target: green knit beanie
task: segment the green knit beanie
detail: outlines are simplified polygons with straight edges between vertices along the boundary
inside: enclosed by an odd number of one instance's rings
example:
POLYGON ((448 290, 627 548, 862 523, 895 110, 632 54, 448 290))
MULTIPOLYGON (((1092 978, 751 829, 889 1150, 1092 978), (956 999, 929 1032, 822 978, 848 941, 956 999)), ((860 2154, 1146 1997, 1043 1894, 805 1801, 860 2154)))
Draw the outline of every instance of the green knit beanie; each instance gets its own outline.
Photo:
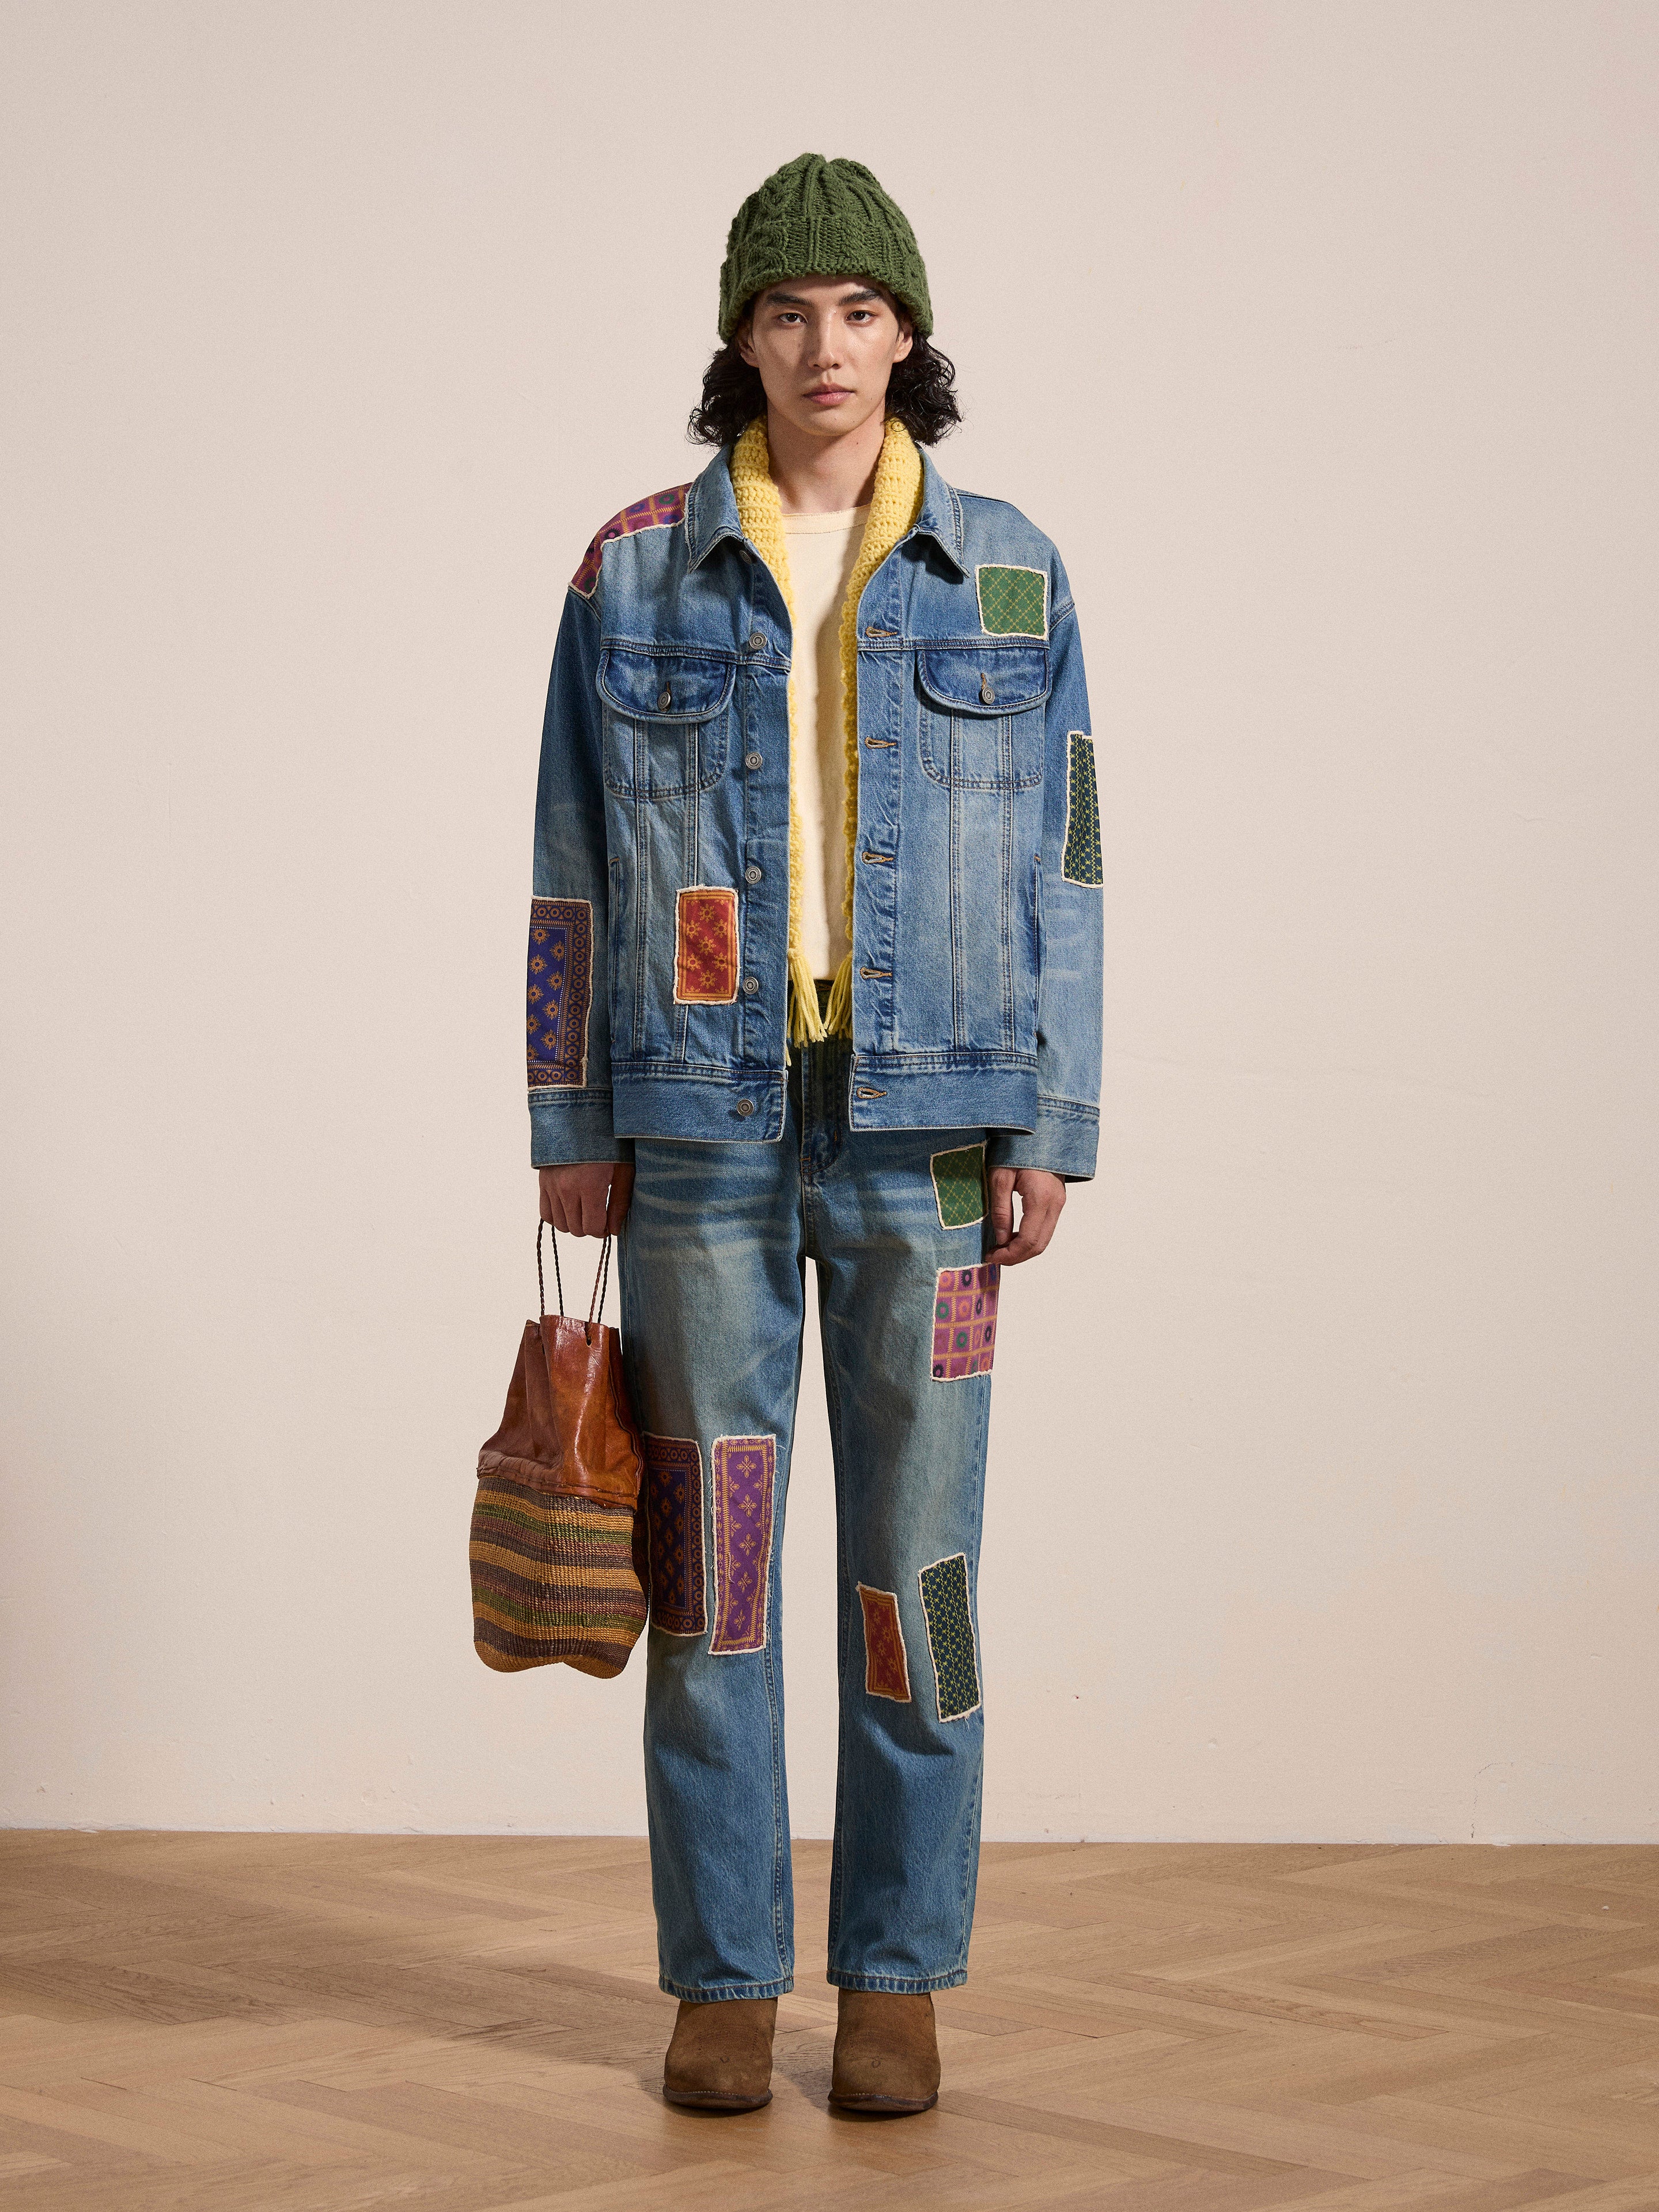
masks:
POLYGON ((868 168, 855 161, 805 153, 778 169, 746 199, 730 226, 720 281, 719 335, 729 341, 747 304, 759 291, 785 278, 809 275, 864 276, 884 285, 905 307, 919 337, 931 333, 932 319, 925 268, 908 221, 868 168))

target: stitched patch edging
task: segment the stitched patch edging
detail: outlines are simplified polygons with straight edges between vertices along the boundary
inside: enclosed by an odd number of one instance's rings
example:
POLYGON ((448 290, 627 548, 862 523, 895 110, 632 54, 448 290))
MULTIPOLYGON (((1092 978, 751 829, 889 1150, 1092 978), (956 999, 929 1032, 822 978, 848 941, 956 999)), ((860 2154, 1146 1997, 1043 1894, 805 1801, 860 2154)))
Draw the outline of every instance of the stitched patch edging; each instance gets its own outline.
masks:
POLYGON ((866 1660, 865 1692, 869 1695, 906 1703, 912 1702, 906 1651, 895 1593, 869 1587, 860 1583, 856 1585, 863 1614, 866 1660))
POLYGON ((679 890, 676 904, 674 1001, 686 1004, 730 1004, 736 999, 738 988, 737 895, 730 887, 693 885, 679 890))
POLYGON ((710 1648, 716 1655, 759 1651, 766 1644, 777 1439, 769 1435, 717 1437, 713 1445, 715 1584, 715 1628, 710 1648))
POLYGON ((975 567, 976 592, 982 630, 988 635, 1046 638, 1048 635, 1047 601, 1047 574, 1044 570, 1016 565, 985 563, 975 567))
POLYGON ((935 1381, 955 1381, 989 1373, 992 1368, 1001 1269, 998 1263, 988 1262, 975 1266, 941 1268, 936 1276, 930 1372, 935 1381))
POLYGON ((985 1146, 981 1145, 939 1152, 930 1157, 930 1168, 936 1194, 936 1207, 942 1229, 951 1230, 975 1226, 985 1218, 985 1146))
POLYGON ((582 1087, 585 1083, 589 1018, 592 994, 593 930, 591 902, 582 898, 532 898, 527 976, 527 1071, 530 1087, 582 1087))
POLYGON ((982 1695, 968 1589, 966 1554, 959 1552, 918 1570, 918 1580, 930 1656, 936 1677, 936 1705, 941 1722, 964 1717, 980 1707, 982 1695))
POLYGON ((1099 887, 1104 884, 1094 744, 1091 735, 1079 732, 1068 732, 1067 817, 1061 869, 1063 879, 1087 887, 1099 887))
POLYGON ((643 1437, 650 1566, 651 1625, 681 1638, 700 1636, 707 1627, 703 1518, 703 1474, 700 1449, 697 1440, 647 1434, 643 1437))
POLYGON ((608 520, 591 538, 581 563, 570 580, 570 588, 585 597, 592 597, 601 573, 603 547, 613 539, 651 528, 676 526, 683 520, 686 496, 691 487, 690 482, 654 494, 624 508, 608 520))

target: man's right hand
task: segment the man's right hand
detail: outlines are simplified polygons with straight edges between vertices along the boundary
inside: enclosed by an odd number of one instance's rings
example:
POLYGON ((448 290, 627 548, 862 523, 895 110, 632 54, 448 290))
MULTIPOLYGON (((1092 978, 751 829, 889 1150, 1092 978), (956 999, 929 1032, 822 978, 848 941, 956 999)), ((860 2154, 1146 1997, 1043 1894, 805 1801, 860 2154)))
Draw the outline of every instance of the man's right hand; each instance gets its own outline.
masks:
POLYGON ((576 1236, 613 1235, 620 1227, 631 1200, 635 1170, 631 1162, 603 1162, 562 1166, 543 1166, 539 1171, 541 1218, 558 1230, 576 1236))

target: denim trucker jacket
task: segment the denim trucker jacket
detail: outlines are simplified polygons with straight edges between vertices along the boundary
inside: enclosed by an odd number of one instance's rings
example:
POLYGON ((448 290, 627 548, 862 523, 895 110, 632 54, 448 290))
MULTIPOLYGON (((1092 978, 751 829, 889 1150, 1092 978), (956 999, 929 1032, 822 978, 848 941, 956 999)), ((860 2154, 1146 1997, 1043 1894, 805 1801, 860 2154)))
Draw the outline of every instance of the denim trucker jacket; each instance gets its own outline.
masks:
MULTIPOLYGON (((724 448, 694 481, 625 508, 596 535, 566 595, 546 712, 538 789, 528 1002, 529 1097, 535 1165, 629 1158, 633 1137, 763 1142, 779 1139, 784 1121, 789 871, 789 617, 778 585, 741 530, 724 448)), ((1053 544, 1010 504, 955 490, 925 453, 918 520, 864 586, 857 611, 858 735, 849 1125, 853 1131, 986 1127, 989 1164, 1043 1168, 1075 1180, 1095 1172, 1101 1059, 1103 876, 1093 749, 1077 615, 1053 544)))

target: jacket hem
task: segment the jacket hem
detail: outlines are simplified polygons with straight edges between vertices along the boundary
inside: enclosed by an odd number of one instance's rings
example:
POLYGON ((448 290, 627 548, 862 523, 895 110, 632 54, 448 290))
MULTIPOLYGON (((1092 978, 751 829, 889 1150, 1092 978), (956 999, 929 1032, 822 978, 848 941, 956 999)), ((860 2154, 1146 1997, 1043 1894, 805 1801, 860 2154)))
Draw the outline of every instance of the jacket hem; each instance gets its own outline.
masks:
POLYGON ((856 1131, 965 1127, 1032 1131, 1036 1126, 1038 1100, 1035 1064, 1009 1056, 893 1055, 854 1054, 850 1080, 849 1124, 856 1131))
POLYGON ((777 1141, 783 1133, 785 1077, 781 1070, 677 1070, 673 1081, 665 1083, 661 1067, 634 1077, 613 1070, 613 1123, 619 1137, 713 1142, 777 1141))

